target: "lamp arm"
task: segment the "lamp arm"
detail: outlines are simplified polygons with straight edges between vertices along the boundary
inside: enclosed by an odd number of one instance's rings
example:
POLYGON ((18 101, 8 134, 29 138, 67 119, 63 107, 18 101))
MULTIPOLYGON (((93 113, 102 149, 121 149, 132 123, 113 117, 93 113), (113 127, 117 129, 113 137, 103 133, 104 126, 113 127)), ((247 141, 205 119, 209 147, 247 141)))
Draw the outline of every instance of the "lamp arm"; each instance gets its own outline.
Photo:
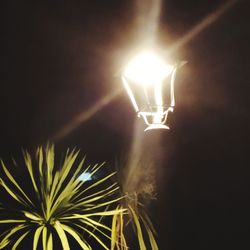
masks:
POLYGON ((174 68, 171 78, 170 89, 170 94, 171 102, 170 106, 173 107, 175 106, 175 102, 174 87, 174 83, 175 81, 177 68, 174 68))

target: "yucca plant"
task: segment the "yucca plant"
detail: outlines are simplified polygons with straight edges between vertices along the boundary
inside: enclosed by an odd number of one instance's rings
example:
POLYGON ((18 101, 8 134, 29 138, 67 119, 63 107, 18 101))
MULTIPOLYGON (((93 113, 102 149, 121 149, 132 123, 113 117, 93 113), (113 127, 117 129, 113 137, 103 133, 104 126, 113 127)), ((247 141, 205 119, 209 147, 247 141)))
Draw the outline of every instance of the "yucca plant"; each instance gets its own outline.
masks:
POLYGON ((127 233, 132 231, 135 235, 137 239, 138 246, 140 250, 159 250, 156 238, 157 234, 147 212, 147 205, 151 200, 155 198, 153 178, 152 167, 149 160, 145 163, 139 161, 134 165, 132 173, 129 164, 124 164, 123 171, 119 171, 120 188, 121 196, 124 196, 124 199, 120 200, 120 203, 117 207, 117 211, 122 211, 126 208, 127 213, 121 212, 113 216, 112 225, 112 239, 111 250, 126 250, 130 249, 129 243, 127 239, 127 233), (126 230, 131 229, 133 230, 126 230))
MULTIPOLYGON (((79 151, 73 150, 67 150, 61 165, 56 163, 53 144, 46 147, 38 147, 34 158, 27 151, 23 152, 25 166, 28 179, 25 185, 10 171, 3 161, 1 161, 2 168, 2 172, 0 180, 0 186, 5 194, 5 198, 0 198, 0 225, 6 227, 4 231, 0 236, 0 249, 17 249, 30 239, 32 240, 33 250, 39 249, 48 250, 52 250, 59 242, 64 250, 70 249, 72 239, 77 242, 80 247, 85 250, 96 249, 110 249, 111 235, 112 229, 108 221, 104 222, 107 218, 118 215, 120 216, 127 210, 121 207, 116 208, 117 204, 122 198, 119 194, 119 188, 116 182, 110 185, 112 177, 116 173, 103 174, 104 164, 97 164, 93 166, 83 167, 84 159, 78 160, 79 151), (104 175, 92 181, 84 180, 80 180, 79 176, 84 173, 89 173, 89 177, 99 176, 104 175), (95 247, 92 246, 94 241, 95 247)), ((14 160, 15 167, 18 167, 15 161, 14 160)))
POLYGON ((146 249, 159 250, 155 236, 156 238, 156 232, 152 223, 147 213, 143 204, 138 201, 137 193, 134 193, 134 196, 132 201, 128 194, 126 198, 127 202, 122 202, 117 208, 117 211, 121 211, 126 210, 126 213, 122 212, 118 213, 113 216, 112 227, 112 237, 111 250, 117 249, 118 250, 126 250, 130 249, 125 232, 127 227, 132 227, 137 239, 140 250, 148 250, 146 249))

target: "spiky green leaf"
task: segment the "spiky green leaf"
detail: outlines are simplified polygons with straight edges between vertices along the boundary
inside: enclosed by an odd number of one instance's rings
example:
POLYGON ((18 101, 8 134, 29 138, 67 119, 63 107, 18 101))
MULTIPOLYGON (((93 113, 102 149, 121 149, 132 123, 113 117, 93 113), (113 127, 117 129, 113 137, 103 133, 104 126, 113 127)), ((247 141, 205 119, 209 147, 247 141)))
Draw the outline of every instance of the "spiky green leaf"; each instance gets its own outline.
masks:
POLYGON ((130 205, 129 208, 132 214, 134 222, 136 227, 137 235, 140 247, 141 250, 146 250, 146 248, 144 240, 142 231, 139 219, 133 208, 130 205))
POLYGON ((34 235, 33 240, 33 250, 37 250, 37 247, 40 236, 44 226, 41 226, 37 228, 34 235))
POLYGON ((22 236, 20 236, 13 246, 12 249, 12 250, 16 250, 18 246, 21 242, 27 235, 30 231, 25 232, 22 236))
POLYGON ((59 237, 60 238, 63 249, 64 250, 70 250, 70 249, 67 237, 65 233, 63 228, 62 227, 60 222, 58 221, 56 221, 54 225, 54 227, 56 230, 59 237))
POLYGON ((76 232, 76 231, 71 228, 70 227, 63 224, 61 224, 61 226, 63 229, 64 230, 70 234, 78 243, 82 248, 82 249, 86 250, 90 250, 91 249, 90 246, 87 245, 80 237, 76 232))

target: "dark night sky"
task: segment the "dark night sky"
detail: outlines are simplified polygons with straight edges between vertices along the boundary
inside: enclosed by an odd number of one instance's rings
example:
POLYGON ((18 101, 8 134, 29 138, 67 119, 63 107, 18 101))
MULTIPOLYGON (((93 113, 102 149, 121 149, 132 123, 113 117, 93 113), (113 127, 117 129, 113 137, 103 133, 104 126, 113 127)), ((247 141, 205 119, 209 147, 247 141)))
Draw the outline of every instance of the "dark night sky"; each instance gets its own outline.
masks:
MULTIPOLYGON (((154 220, 159 233, 160 250, 205 249, 249 249, 250 225, 250 167, 249 163, 250 119, 249 91, 250 75, 249 71, 250 19, 249 15, 250 3, 242 0, 237 2, 216 21, 187 43, 174 52, 172 56, 178 60, 189 61, 178 73, 176 87, 176 109, 170 120, 171 131, 160 132, 161 139, 159 145, 161 151, 157 191, 158 199, 152 206, 152 214, 160 214, 154 220)), ((11 155, 19 155, 21 147, 32 148, 51 139, 52 135, 84 110, 90 107, 105 95, 115 90, 120 83, 119 78, 115 77, 127 52, 138 42, 133 24, 136 14, 135 1, 96 1, 81 0, 63 1, 16 1, 1 1, 1 45, 0 140, 0 156, 7 158, 11 155)), ((132 143, 135 115, 124 91, 120 96, 56 144, 59 149, 76 146, 82 150, 91 162, 107 161, 111 164, 124 153, 132 143)), ((171 46, 205 17, 217 9, 225 1, 163 0, 158 39, 160 44, 166 47, 171 46)), ((147 142, 155 134, 145 134, 147 142)))

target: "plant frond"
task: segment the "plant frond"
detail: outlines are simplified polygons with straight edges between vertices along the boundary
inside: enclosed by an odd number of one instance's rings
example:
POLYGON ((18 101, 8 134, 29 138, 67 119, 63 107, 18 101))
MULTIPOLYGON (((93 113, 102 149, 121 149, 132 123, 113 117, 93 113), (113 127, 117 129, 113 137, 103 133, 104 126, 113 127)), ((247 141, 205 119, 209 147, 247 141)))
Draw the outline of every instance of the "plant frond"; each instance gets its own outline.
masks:
POLYGON ((37 247, 40 236, 44 226, 41 226, 37 228, 34 235, 33 240, 33 250, 37 250, 37 247))
POLYGON ((37 185, 35 179, 33 169, 31 156, 27 151, 23 151, 23 153, 25 164, 28 170, 30 178, 32 182, 34 189, 39 197, 40 197, 40 196, 37 185))
POLYGON ((10 224, 15 223, 26 222, 26 220, 20 220, 16 219, 18 220, 12 219, 8 219, 4 220, 6 219, 1 219, 0 222, 2 224, 6 224, 6 223, 10 224))
POLYGON ((19 225, 9 230, 7 230, 7 232, 5 233, 7 233, 1 241, 0 244, 0 249, 4 248, 5 245, 6 247, 6 242, 8 242, 8 244, 11 242, 10 237, 15 234, 19 231, 27 227, 28 226, 24 224, 20 224, 22 225, 19 225))
MULTIPOLYGON (((109 235, 111 230, 110 229, 108 230, 102 226, 98 225, 100 226, 95 225, 93 222, 91 222, 85 218, 86 219, 80 219, 80 220, 85 227, 86 227, 86 225, 92 228, 92 232, 95 231, 99 232, 102 235, 106 238, 110 240, 111 238, 106 232, 105 230, 104 232, 103 228, 107 230, 108 232, 109 230, 109 235), (102 229, 100 229, 101 227, 102 229)), ((81 226, 78 222, 78 224, 74 224, 78 227, 82 228, 82 224, 81 226)))
MULTIPOLYGON (((83 229, 82 230, 86 231, 89 235, 90 235, 102 246, 103 246, 104 249, 109 250, 109 249, 104 243, 97 235, 93 233, 85 227, 83 227, 79 226, 83 229)), ((87 248, 86 250, 88 250, 87 248)))
POLYGON ((42 241, 43 249, 46 249, 47 245, 47 228, 48 227, 44 226, 42 232, 42 241))
POLYGON ((67 237, 65 233, 63 228, 62 227, 60 222, 58 221, 56 221, 54 225, 55 230, 56 230, 59 237, 60 238, 63 249, 64 250, 70 250, 70 249, 67 237))
POLYGON ((49 232, 49 235, 47 243, 47 248, 45 249, 49 250, 53 250, 53 237, 51 232, 49 232))
POLYGON ((146 247, 144 241, 141 227, 138 216, 137 215, 134 210, 131 206, 129 206, 129 210, 131 211, 133 218, 136 228, 138 239, 140 247, 141 250, 146 250, 146 247))
POLYGON ((73 237, 82 248, 82 249, 86 250, 90 250, 92 248, 86 244, 80 237, 77 232, 68 226, 67 226, 63 224, 61 224, 61 227, 73 237))
POLYGON ((11 228, 5 231, 0 237, 0 249, 12 245, 14 249, 22 245, 24 241, 31 240, 27 235, 32 235, 32 246, 33 250, 41 248, 45 250, 51 250, 54 248, 55 238, 60 240, 63 250, 70 250, 70 240, 74 240, 85 250, 91 250, 89 236, 104 249, 109 249, 108 241, 111 242, 112 228, 104 222, 105 216, 110 222, 110 217, 126 215, 128 210, 121 207, 117 210, 117 206, 125 197, 120 195, 118 182, 113 182, 112 178, 116 173, 110 173, 105 167, 104 163, 84 166, 85 158, 78 160, 79 151, 75 150, 67 150, 61 165, 57 163, 58 159, 55 156, 54 146, 48 144, 45 148, 41 147, 37 148, 34 159, 27 151, 23 151, 26 177, 30 186, 30 189, 24 189, 5 164, 1 161, 4 175, 0 180, 0 184, 5 192, 15 203, 8 205, 12 208, 7 212, 7 205, 3 199, 0 211, 4 217, 0 219, 0 223, 8 225, 11 228), (78 177, 83 173, 89 173, 92 178, 91 182, 87 180, 82 180, 78 177))
POLYGON ((28 218, 35 221, 41 221, 44 219, 36 213, 32 213, 25 211, 23 211, 24 215, 28 218))
POLYGON ((27 202, 17 194, 13 191, 11 189, 0 177, 0 183, 11 197, 17 201, 24 206, 28 206, 27 202))
POLYGON ((25 193, 19 185, 11 174, 6 167, 3 161, 1 159, 1 164, 4 171, 6 175, 11 182, 12 183, 14 184, 28 202, 33 206, 34 206, 34 205, 30 199, 25 193))
POLYGON ((0 249, 4 249, 10 242, 9 240, 6 240, 0 243, 0 249))
POLYGON ((157 243, 155 239, 154 233, 149 226, 147 221, 145 221, 142 217, 141 219, 146 229, 146 231, 149 237, 149 239, 151 246, 152 250, 157 250, 159 249, 157 243))
POLYGON ((19 237, 19 238, 15 243, 12 248, 12 250, 16 250, 16 249, 20 243, 27 235, 30 231, 25 232, 22 236, 19 237))

